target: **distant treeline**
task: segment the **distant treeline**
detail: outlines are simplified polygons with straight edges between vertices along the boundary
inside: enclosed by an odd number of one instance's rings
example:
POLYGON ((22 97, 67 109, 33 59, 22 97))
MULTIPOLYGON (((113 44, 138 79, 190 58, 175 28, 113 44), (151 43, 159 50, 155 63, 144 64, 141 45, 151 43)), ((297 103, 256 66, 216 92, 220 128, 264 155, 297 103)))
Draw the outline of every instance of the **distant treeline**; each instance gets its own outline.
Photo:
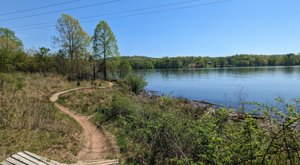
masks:
POLYGON ((74 80, 102 78, 107 79, 116 79, 126 77, 132 69, 147 69, 186 68, 226 67, 270 66, 287 66, 300 65, 300 54, 268 55, 238 55, 226 57, 171 57, 155 58, 140 56, 130 56, 120 57, 116 39, 108 24, 104 21, 100 21, 95 30, 93 37, 86 33, 80 25, 79 21, 69 15, 63 14, 58 20, 56 25, 57 33, 52 40, 58 46, 59 50, 55 52, 51 52, 49 48, 41 47, 37 50, 36 49, 24 50, 22 41, 17 37, 13 31, 7 28, 0 28, 0 72, 11 72, 15 71, 32 72, 54 72, 64 74, 69 78, 74 80), (110 36, 102 39, 101 36, 110 36))
POLYGON ((179 68, 195 68, 218 67, 238 67, 261 66, 287 66, 300 65, 300 55, 289 53, 291 54, 277 55, 250 55, 244 54, 225 57, 195 57, 191 56, 187 57, 173 57, 153 58, 141 56, 135 56, 129 57, 131 56, 122 57, 123 59, 127 59, 130 63, 133 69, 156 69, 179 68))
POLYGON ((89 35, 81 26, 78 20, 67 14, 62 14, 58 20, 56 26, 57 34, 52 37, 52 42, 60 49, 55 52, 51 52, 49 48, 41 47, 38 50, 34 49, 24 50, 22 41, 16 36, 15 32, 7 28, 0 27, 0 72, 13 72, 17 71, 26 72, 43 72, 41 73, 52 72, 59 73, 67 76, 69 80, 77 80, 102 78, 106 80, 111 79, 115 80, 125 78, 130 72, 132 68, 128 62, 120 60, 118 47, 116 39, 108 24, 104 21, 100 21, 95 28, 94 35, 89 35))

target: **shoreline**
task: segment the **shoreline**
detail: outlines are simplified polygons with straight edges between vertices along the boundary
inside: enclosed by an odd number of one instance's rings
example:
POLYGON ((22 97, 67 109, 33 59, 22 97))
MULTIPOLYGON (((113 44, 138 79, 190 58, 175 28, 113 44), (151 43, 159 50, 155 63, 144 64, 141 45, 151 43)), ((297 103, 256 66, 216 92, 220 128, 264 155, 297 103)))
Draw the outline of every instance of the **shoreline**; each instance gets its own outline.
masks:
POLYGON ((293 65, 289 66, 281 65, 275 65, 271 66, 232 66, 216 67, 192 67, 176 68, 147 68, 133 69, 134 71, 145 70, 199 70, 204 69, 202 70, 209 69, 243 69, 243 68, 247 69, 264 68, 287 68, 296 67, 300 67, 300 65, 293 65))
MULTIPOLYGON (((230 109, 234 111, 230 112, 228 117, 232 120, 235 121, 243 121, 245 117, 245 113, 238 112, 237 109, 231 108, 221 105, 216 104, 205 100, 198 100, 190 99, 183 97, 168 96, 171 97, 171 98, 181 100, 191 104, 192 105, 198 108, 205 108, 210 111, 214 113, 216 109, 217 110, 223 108, 227 109, 228 110, 230 109)), ((162 94, 160 95, 159 96, 158 91, 145 90, 145 92, 144 94, 151 99, 153 97, 163 97, 166 95, 162 94)), ((251 113, 250 113, 246 111, 246 113, 252 117, 253 118, 259 120, 264 119, 264 117, 259 114, 251 113)))
MULTIPOLYGON (((225 106, 217 104, 204 100, 199 100, 191 99, 183 97, 169 96, 170 97, 175 99, 184 100, 182 101, 187 101, 196 107, 209 108, 217 109, 222 108, 226 108, 225 106)), ((157 97, 161 97, 168 96, 163 94, 158 94, 158 91, 149 90, 145 90, 145 94, 150 97, 150 98, 154 96, 157 97)))

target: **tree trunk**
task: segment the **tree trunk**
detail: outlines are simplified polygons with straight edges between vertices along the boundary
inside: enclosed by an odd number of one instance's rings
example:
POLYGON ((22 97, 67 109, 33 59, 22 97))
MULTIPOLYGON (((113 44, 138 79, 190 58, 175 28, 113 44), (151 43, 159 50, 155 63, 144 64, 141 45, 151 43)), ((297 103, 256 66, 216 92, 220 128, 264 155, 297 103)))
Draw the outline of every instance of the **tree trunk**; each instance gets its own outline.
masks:
POLYGON ((91 63, 93 64, 93 80, 96 80, 96 67, 95 62, 91 63))
POLYGON ((104 70, 103 68, 104 74, 104 79, 107 80, 108 80, 107 77, 107 72, 106 61, 106 57, 104 55, 104 70))
POLYGON ((108 80, 107 77, 107 72, 106 59, 106 47, 104 44, 104 49, 103 53, 104 59, 104 70, 103 68, 104 74, 104 79, 107 80, 108 80))

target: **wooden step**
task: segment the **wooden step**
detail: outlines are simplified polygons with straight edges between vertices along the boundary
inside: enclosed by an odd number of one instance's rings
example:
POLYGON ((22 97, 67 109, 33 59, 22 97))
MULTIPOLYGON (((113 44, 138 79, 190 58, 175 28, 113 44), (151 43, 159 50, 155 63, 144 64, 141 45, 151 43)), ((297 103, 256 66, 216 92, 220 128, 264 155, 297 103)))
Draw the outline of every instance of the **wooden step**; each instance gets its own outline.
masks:
MULTIPOLYGON (((68 164, 63 164, 56 161, 51 160, 40 156, 33 153, 27 152, 29 151, 23 151, 25 152, 20 152, 11 156, 4 161, 2 162, 0 162, 0 165, 66 165, 68 164)), ((80 161, 75 164, 71 164, 74 165, 118 165, 119 163, 117 159, 113 159, 111 160, 96 160, 80 161)))
POLYGON ((119 163, 117 159, 112 159, 114 160, 97 160, 81 161, 78 162, 74 165, 118 165, 119 163))

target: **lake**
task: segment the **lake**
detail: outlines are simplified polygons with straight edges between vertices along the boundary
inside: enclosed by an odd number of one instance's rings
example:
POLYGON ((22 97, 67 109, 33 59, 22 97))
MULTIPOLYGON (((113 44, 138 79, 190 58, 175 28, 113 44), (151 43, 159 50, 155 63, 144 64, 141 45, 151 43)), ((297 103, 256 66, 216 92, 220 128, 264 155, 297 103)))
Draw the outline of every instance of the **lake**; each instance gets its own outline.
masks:
POLYGON ((161 94, 178 97, 182 97, 197 100, 203 100, 226 106, 234 106, 239 100, 244 99, 248 101, 255 101, 267 104, 273 104, 276 97, 281 97, 287 101, 291 101, 296 98, 300 98, 300 66, 288 67, 281 67, 254 67, 232 68, 220 68, 198 69, 187 69, 141 70, 135 71, 137 72, 144 76, 144 77, 148 83, 146 89, 150 91, 155 91, 161 94))

